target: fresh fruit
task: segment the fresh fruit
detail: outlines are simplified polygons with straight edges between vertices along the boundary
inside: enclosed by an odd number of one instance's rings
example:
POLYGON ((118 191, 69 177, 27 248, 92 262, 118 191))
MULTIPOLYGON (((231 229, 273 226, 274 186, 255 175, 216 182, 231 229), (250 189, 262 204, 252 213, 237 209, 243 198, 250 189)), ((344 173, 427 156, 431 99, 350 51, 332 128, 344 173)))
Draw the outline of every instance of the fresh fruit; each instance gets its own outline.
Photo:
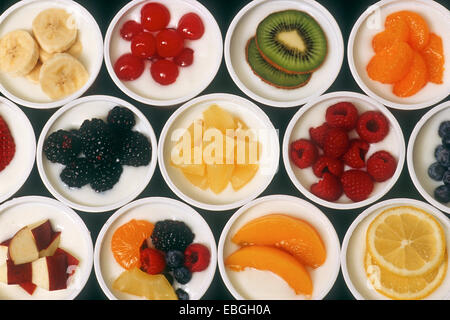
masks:
POLYGON ((434 193, 434 198, 438 201, 445 204, 449 202, 450 202, 450 186, 443 184, 445 185, 441 185, 435 188, 434 193))
POLYGON ((441 138, 447 134, 448 133, 450 133, 450 121, 444 121, 442 122, 441 122, 438 129, 438 133, 441 138))
POLYGON ((450 150, 446 148, 442 145, 438 145, 435 150, 435 157, 438 163, 447 168, 448 167, 450 167, 450 150))
POLYGON ((444 167, 437 162, 433 162, 429 167, 427 173, 428 171, 428 176, 432 179, 436 181, 442 181, 443 176, 447 169, 448 168, 444 167))
POLYGON ((450 171, 449 170, 445 171, 445 172, 442 178, 442 183, 443 181, 445 185, 450 185, 450 171))
POLYGON ((392 22, 384 31, 380 32, 373 37, 372 42, 372 47, 376 53, 386 49, 393 45, 396 42, 407 42, 409 37, 409 28, 407 23, 404 20, 398 19, 392 22))
POLYGON ((443 78, 445 58, 443 50, 443 45, 441 37, 431 32, 429 39, 428 44, 424 47, 420 53, 425 62, 427 68, 428 76, 428 81, 438 84, 443 84, 443 78))
POLYGON ((171 250, 166 253, 166 254, 165 258, 167 267, 172 270, 175 269, 184 265, 184 260, 185 260, 183 252, 178 250, 171 250))
POLYGON ((141 133, 136 131, 129 131, 123 135, 119 150, 119 154, 120 164, 125 165, 137 167, 141 166, 145 166, 149 164, 151 159, 151 145, 147 137, 141 133))
POLYGON ((362 139, 369 143, 376 143, 382 141, 386 137, 389 132, 389 123, 387 119, 381 112, 377 111, 367 111, 359 116, 357 123, 356 130, 361 139, 362 139))
POLYGON ((169 60, 162 59, 152 63, 150 70, 153 79, 158 83, 162 85, 169 85, 175 82, 179 74, 178 66, 174 62, 169 60))
POLYGON ((131 81, 136 79, 140 77, 144 70, 145 65, 143 60, 129 53, 123 55, 117 59, 114 65, 114 69, 115 73, 120 80, 127 81, 131 81))
POLYGON ((359 139, 351 139, 350 142, 350 147, 343 156, 344 163, 352 168, 358 169, 362 168, 366 166, 365 157, 370 147, 369 143, 363 140, 359 139))
POLYGON ((177 290, 175 291, 178 298, 178 300, 189 300, 189 294, 187 292, 180 288, 177 288, 179 289, 175 289, 177 290))
POLYGON ((143 32, 143 28, 141 24, 136 21, 132 20, 127 20, 122 26, 120 30, 120 34, 123 39, 129 41, 131 41, 135 35, 139 34, 139 33, 143 32))
POLYGON ((144 59, 151 58, 155 54, 156 50, 156 42, 155 38, 151 33, 147 32, 142 32, 135 35, 131 40, 131 53, 135 56, 144 59))
POLYGON ((43 150, 48 160, 52 162, 64 164, 68 164, 74 161, 81 151, 81 142, 78 136, 72 132, 61 129, 57 131, 50 134, 46 139, 43 146, 43 150))
POLYGON ((9 249, 8 251, 9 257, 15 265, 31 262, 39 258, 39 250, 32 232, 30 228, 26 227, 21 229, 14 235, 9 244, 9 249))
POLYGON ((339 102, 334 104, 327 108, 325 117, 327 122, 329 126, 342 129, 346 131, 349 131, 355 128, 358 117, 358 111, 352 103, 348 102, 339 102))
POLYGON ((318 150, 316 146, 309 140, 305 139, 300 139, 291 143, 290 148, 290 157, 291 159, 297 167, 303 169, 309 167, 315 163, 317 159, 318 155, 318 150))
POLYGON ((326 122, 321 125, 317 127, 313 127, 309 128, 309 134, 312 141, 320 147, 323 148, 325 139, 325 137, 329 129, 329 126, 326 122))
POLYGON ((397 20, 403 20, 408 26, 409 31, 408 34, 408 42, 410 46, 416 50, 420 50, 424 48, 427 44, 429 40, 429 30, 427 22, 418 13, 406 10, 395 12, 386 17, 385 26, 388 30, 392 26, 393 28, 399 25, 397 20))
POLYGON ((326 134, 324 140, 323 150, 325 155, 334 158, 338 158, 342 156, 348 150, 349 144, 349 139, 346 131, 342 129, 338 128, 330 128, 326 134))
POLYGON ((161 31, 156 35, 156 49, 160 57, 166 58, 175 57, 180 54, 184 47, 184 40, 182 36, 176 30, 172 29, 165 29, 161 31))
POLYGON ((192 276, 192 272, 186 267, 182 266, 182 267, 177 268, 173 271, 173 275, 176 281, 181 284, 186 284, 191 280, 192 276))
POLYGON ((68 277, 67 270, 68 265, 66 256, 62 255, 52 255, 54 256, 43 257, 36 260, 32 262, 32 282, 39 287, 50 291, 66 289, 67 287, 67 281, 68 277))
POLYGON ((156 249, 150 248, 146 248, 140 251, 141 270, 142 270, 149 274, 158 274, 163 272, 166 266, 164 254, 156 249))
POLYGON ((329 201, 334 201, 338 200, 341 196, 343 192, 341 184, 338 178, 332 174, 324 171, 322 180, 318 181, 318 182, 311 185, 310 190, 313 194, 322 199, 329 201))
POLYGON ((213 104, 203 111, 203 117, 205 124, 205 129, 215 128, 221 131, 226 136, 226 131, 231 129, 233 130, 237 128, 236 124, 232 115, 224 109, 217 105, 213 104))
POLYGON ((314 164, 312 168, 315 175, 320 178, 324 176, 322 175, 327 172, 332 174, 337 177, 341 176, 344 170, 344 164, 341 160, 323 155, 321 155, 314 164))
POLYGON ((181 67, 187 67, 193 64, 194 58, 194 51, 190 48, 184 48, 174 59, 175 64, 176 64, 181 67))
POLYGON ((102 119, 94 118, 89 120, 85 120, 80 127, 78 132, 81 142, 81 149, 87 160, 95 164, 100 164, 108 162, 113 162, 117 156, 116 143, 115 137, 110 127, 102 119))
POLYGON ((351 169, 343 173, 340 179, 344 193, 350 199, 355 202, 366 200, 372 192, 374 187, 374 183, 371 177, 367 172, 355 169, 351 169))
POLYGON ((8 125, 2 116, 0 116, 0 172, 4 170, 10 163, 13 159, 15 155, 16 151, 16 147, 14 139, 8 125))
POLYGON ((52 236, 50 242, 47 247, 44 248, 39 251, 39 257, 53 256, 57 251, 59 248, 60 250, 59 246, 61 237, 61 232, 52 232, 52 236))
POLYGON ((241 165, 237 164, 234 168, 232 175, 230 179, 230 180, 233 190, 237 191, 239 190, 249 183, 254 177, 258 171, 259 169, 259 165, 257 164, 253 164, 241 165))
POLYGON ((155 2, 151 2, 144 5, 141 9, 141 26, 148 31, 154 32, 166 28, 170 20, 170 12, 165 6, 160 3, 155 2))
POLYGON ((184 251, 187 246, 192 243, 195 236, 192 232, 190 228, 182 221, 170 220, 163 220, 157 222, 153 231, 151 234, 151 239, 153 244, 155 248, 164 252, 175 250, 184 251))
POLYGON ((205 28, 202 20, 196 13, 190 12, 183 15, 178 23, 177 31, 186 39, 193 40, 198 40, 203 36, 205 28))
POLYGON ((27 283, 32 281, 32 264, 31 262, 15 265, 11 260, 7 260, 4 264, 0 266, 0 282, 10 285, 16 284, 27 283))
POLYGON ((40 71, 42 66, 42 62, 38 61, 35 66, 31 71, 31 72, 26 75, 25 77, 32 82, 36 84, 39 84, 40 71))
POLYGON ((393 88, 393 92, 396 96, 401 97, 409 97, 415 94, 423 88, 426 84, 428 80, 428 73, 426 64, 424 60, 420 54, 414 51, 412 62, 408 72, 402 79, 394 84, 393 88))
POLYGON ((120 163, 114 162, 106 162, 100 164, 95 168, 94 175, 91 180, 90 185, 93 190, 97 192, 104 192, 113 188, 116 183, 118 182, 123 171, 123 168, 120 163))
POLYGON ((397 166, 397 162, 395 158, 387 151, 382 150, 376 152, 368 159, 367 164, 367 171, 374 181, 379 182, 383 182, 387 180, 393 176, 396 170, 397 166))
POLYGON ((234 164, 206 164, 206 173, 208 184, 211 190, 216 194, 221 193, 228 186, 229 182, 232 178, 235 166, 234 164))
POLYGON ((190 272, 200 272, 204 270, 209 266, 211 255, 209 249, 205 246, 199 243, 190 244, 185 250, 184 253, 185 260, 184 258, 184 265, 188 268, 190 272))
POLYGON ((37 63, 39 55, 39 49, 38 45, 31 35, 27 31, 21 30, 16 30, 8 33, 1 38, 0 39, 0 70, 15 76, 24 76, 32 71, 37 63))
POLYGON ((65 183, 68 187, 73 188, 80 188, 90 183, 93 175, 94 175, 95 169, 94 165, 85 158, 77 158, 72 161, 68 163, 66 167, 61 171, 60 176, 61 181, 65 183))
POLYGON ((442 138, 442 145, 447 148, 450 148, 450 133, 446 133, 442 138))
POLYGON ((117 228, 112 235, 111 244, 111 250, 116 261, 120 265, 125 269, 129 270, 135 267, 139 268, 141 266, 140 257, 140 248, 144 241, 151 236, 154 229, 154 225, 148 221, 142 220, 135 220, 133 219, 117 228))
POLYGON ((133 112, 128 108, 119 106, 115 106, 114 108, 110 110, 107 116, 107 121, 108 125, 112 126, 116 130, 121 132, 124 131, 129 131, 135 126, 136 122, 135 116, 133 112))

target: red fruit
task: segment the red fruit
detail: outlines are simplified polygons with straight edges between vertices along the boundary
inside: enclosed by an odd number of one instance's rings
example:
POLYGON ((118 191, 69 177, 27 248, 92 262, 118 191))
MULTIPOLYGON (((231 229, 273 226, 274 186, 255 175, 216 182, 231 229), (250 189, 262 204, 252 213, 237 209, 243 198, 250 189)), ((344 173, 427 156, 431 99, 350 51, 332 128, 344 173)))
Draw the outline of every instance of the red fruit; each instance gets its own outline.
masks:
POLYGON ((387 180, 393 176, 396 170, 397 166, 397 161, 389 152, 385 151, 378 151, 373 154, 367 161, 367 171, 372 178, 377 182, 382 182, 387 180))
POLYGON ((162 59, 152 63, 150 71, 153 78, 156 82, 162 85, 167 85, 171 84, 175 82, 179 74, 178 67, 173 61, 166 60, 162 59))
POLYGON ((208 266, 210 262, 210 257, 211 257, 209 249, 203 245, 198 243, 194 243, 189 245, 185 250, 184 254, 185 256, 185 260, 184 265, 192 272, 199 272, 205 270, 208 266))
POLYGON ((156 41, 154 37, 151 33, 147 32, 141 32, 133 37, 131 41, 131 51, 134 56, 145 59, 151 58, 155 54, 156 50, 156 41))
POLYGON ((340 128, 344 130, 349 131, 355 128, 357 122, 358 116, 358 112, 356 108, 352 103, 346 102, 339 102, 327 108, 326 113, 326 121, 331 127, 340 128))
POLYGON ((338 128, 330 128, 325 136, 323 148, 324 154, 330 157, 334 158, 338 158, 344 154, 347 150, 349 146, 349 139, 346 131, 342 129, 338 128))
POLYGON ((151 31, 158 31, 166 28, 169 23, 170 19, 170 13, 168 9, 163 5, 154 1, 143 6, 141 10, 141 23, 144 29, 151 31))
POLYGON ((143 32, 143 28, 141 24, 133 20, 128 20, 123 24, 121 29, 120 30, 120 34, 123 39, 129 41, 131 41, 134 36, 142 32, 143 32))
POLYGON ((356 130, 361 138, 369 143, 374 143, 382 141, 386 136, 389 132, 389 123, 387 119, 381 112, 377 111, 367 111, 360 116, 357 122, 356 130))
POLYGON ((114 65, 114 70, 116 74, 119 79, 125 81, 129 81, 134 80, 140 77, 143 72, 145 67, 145 63, 142 59, 135 56, 130 53, 120 56, 114 65))
POLYGON ((350 146, 346 153, 343 156, 344 163, 349 166, 356 169, 362 168, 366 166, 365 157, 369 149, 370 145, 366 141, 359 139, 354 139, 350 141, 350 146))
POLYGON ((184 48, 179 55, 177 55, 174 59, 174 61, 178 66, 185 67, 192 65, 194 57, 194 51, 190 48, 184 48))
POLYGON ((16 147, 14 139, 7 124, 4 119, 0 115, 0 172, 4 170, 6 166, 8 166, 14 157, 16 151, 16 147))
POLYGON ((340 182, 338 178, 330 173, 326 172, 323 175, 323 179, 316 183, 312 185, 310 189, 313 194, 322 199, 329 201, 335 201, 339 199, 342 194, 342 187, 340 182))
POLYGON ((150 248, 146 248, 140 251, 141 269, 149 274, 159 274, 163 272, 165 268, 166 264, 164 254, 156 249, 150 248))
POLYGON ((311 140, 319 146, 323 148, 325 137, 330 127, 329 126, 326 122, 321 125, 317 127, 309 129, 309 132, 311 140))
POLYGON ((177 29, 179 33, 183 35, 184 38, 191 40, 195 40, 199 39, 203 36, 204 32, 204 25, 201 18, 196 14, 191 12, 182 16, 179 22, 177 29))
POLYGON ((159 56, 164 57, 174 57, 180 54, 184 47, 184 40, 182 36, 176 30, 172 29, 166 29, 159 32, 156 36, 156 48, 159 56))
POLYGON ((290 153, 291 159, 297 167, 303 169, 308 167, 312 165, 316 160, 318 156, 318 150, 316 146, 309 140, 305 139, 300 139, 291 143, 290 149, 290 153))
POLYGON ((342 184, 343 190, 346 196, 355 202, 363 201, 363 200, 367 199, 372 192, 373 191, 374 183, 371 177, 367 172, 359 170, 351 169, 343 173, 340 180, 342 184))
POLYGON ((328 172, 332 174, 337 177, 340 177, 343 172, 344 168, 343 162, 338 159, 325 156, 324 155, 319 157, 313 166, 313 170, 314 174, 318 177, 322 177, 324 173, 328 172))

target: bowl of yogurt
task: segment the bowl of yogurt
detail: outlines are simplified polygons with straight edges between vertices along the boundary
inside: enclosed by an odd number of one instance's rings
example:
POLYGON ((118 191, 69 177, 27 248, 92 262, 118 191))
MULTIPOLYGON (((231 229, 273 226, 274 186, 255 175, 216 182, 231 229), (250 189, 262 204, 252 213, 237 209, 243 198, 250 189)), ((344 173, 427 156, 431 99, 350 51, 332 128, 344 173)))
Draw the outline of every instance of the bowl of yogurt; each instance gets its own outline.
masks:
MULTIPOLYGON (((220 29, 212 14, 200 2, 192 0, 163 1, 155 2, 158 6, 163 6, 163 13, 167 15, 167 25, 161 29, 174 31, 178 26, 182 17, 187 14, 193 14, 198 17, 202 26, 203 32, 199 38, 193 39, 188 38, 181 42, 184 47, 193 51, 193 59, 187 67, 173 65, 177 75, 175 81, 168 84, 162 84, 154 80, 151 69, 160 58, 161 54, 153 52, 156 58, 151 61, 145 58, 142 65, 143 69, 142 74, 134 80, 121 80, 116 73, 115 66, 120 57, 130 53, 131 39, 125 40, 121 35, 121 31, 126 23, 130 21, 140 26, 140 31, 143 31, 141 24, 141 8, 153 2, 145 0, 136 0, 130 2, 117 13, 111 22, 106 33, 104 49, 105 62, 108 72, 116 85, 128 96, 145 104, 157 106, 167 106, 179 104, 193 98, 203 91, 211 82, 217 73, 221 63, 223 51, 223 44, 220 29)), ((174 58, 169 53, 165 59, 171 63, 174 58)), ((154 31, 149 32, 157 38, 158 33, 154 31)), ((160 72, 165 75, 165 71, 160 72)), ((155 73, 161 74, 156 70, 155 73)))
MULTIPOLYGON (((260 198, 250 202, 234 213, 225 226, 220 237, 218 248, 218 260, 221 277, 230 293, 238 300, 248 299, 267 300, 299 300, 308 299, 319 300, 324 298, 333 286, 339 272, 340 266, 339 258, 340 252, 340 244, 335 229, 324 213, 312 204, 302 199, 291 196, 281 195, 273 195, 260 198), (292 225, 299 223, 305 223, 319 235, 326 254, 320 265, 313 268, 303 263, 312 282, 312 293, 308 296, 295 290, 287 275, 274 269, 269 265, 263 268, 256 265, 244 267, 241 271, 234 271, 228 264, 228 259, 239 250, 252 249, 252 247, 265 248, 269 243, 264 244, 262 239, 241 247, 235 240, 238 233, 257 219, 265 218, 275 216, 290 220, 292 225)), ((269 248, 282 251, 284 256, 292 253, 287 247, 282 248, 281 244, 271 244, 269 248)), ((291 228, 287 227, 284 232, 290 232, 291 228)), ((259 220, 257 224, 264 224, 263 220, 259 220)), ((276 228, 272 228, 273 233, 277 233, 276 228)), ((277 224, 272 218, 273 226, 277 224)), ((294 237, 285 241, 296 239, 294 237)), ((262 236, 268 236, 268 232, 262 236)))
POLYGON ((157 164, 157 142, 153 129, 146 117, 135 107, 129 103, 118 98, 107 96, 88 96, 73 101, 61 108, 48 120, 41 133, 38 143, 36 159, 39 173, 46 187, 57 199, 78 210, 89 212, 103 212, 117 209, 137 197, 148 184, 152 177, 157 164), (99 119, 105 122, 110 111, 117 106, 126 108, 134 115, 135 123, 132 130, 141 134, 148 140, 149 148, 144 152, 149 164, 136 166, 130 165, 123 165, 118 181, 108 190, 97 192, 88 184, 81 187, 70 187, 61 180, 60 176, 65 166, 59 162, 51 162, 46 155, 43 150, 47 138, 56 131, 63 130, 78 130, 85 120, 99 119))
POLYGON ((409 110, 425 108, 433 105, 446 98, 450 89, 450 76, 448 55, 450 51, 450 42, 448 36, 440 31, 450 28, 450 15, 447 8, 436 2, 420 0, 411 1, 395 0, 384 0, 371 5, 358 19, 355 23, 350 34, 347 48, 348 56, 348 61, 351 72, 356 82, 365 93, 385 105, 392 108, 405 110, 409 110), (385 30, 385 25, 386 17, 392 14, 403 10, 407 10, 420 15, 425 21, 430 34, 434 33, 441 37, 443 53, 445 61, 442 67, 443 68, 442 83, 436 83, 429 81, 425 83, 424 87, 414 94, 405 96, 394 94, 393 84, 385 84, 371 79, 366 69, 369 62, 375 54, 372 44, 374 36, 385 30))
MULTIPOLYGON (((49 290, 38 286, 31 295, 24 290, 18 285, 8 285, 5 283, 0 283, 0 296, 2 300, 26 300, 30 299, 41 300, 68 300, 75 299, 83 289, 88 280, 92 270, 93 262, 93 246, 91 236, 82 219, 70 208, 58 201, 46 197, 34 196, 27 196, 14 199, 4 203, 0 207, 0 219, 2 227, 0 234, 0 238, 2 243, 15 235, 15 233, 24 227, 35 224, 40 221, 48 220, 55 232, 60 232, 59 248, 67 252, 78 260, 78 263, 74 269, 76 271, 67 279, 66 288, 57 290, 49 290)), ((0 261, 3 266, 4 261, 0 261)), ((34 273, 39 274, 39 270, 34 273)))
MULTIPOLYGON (((94 82, 100 70, 103 60, 103 38, 99 27, 92 15, 83 7, 75 2, 67 0, 57 1, 47 1, 28 0, 18 2, 6 10, 0 17, 0 38, 18 30, 25 30, 28 38, 35 42, 37 46, 36 52, 33 56, 35 67, 30 73, 16 76, 6 72, 0 72, 0 91, 8 98, 18 104, 32 108, 45 109, 59 107, 81 96, 94 82), (72 30, 76 27, 76 32, 73 38, 67 39, 67 33, 57 29, 53 37, 58 40, 61 35, 61 43, 48 45, 44 44, 46 50, 51 50, 48 54, 42 44, 36 41, 36 33, 32 32, 33 23, 40 13, 46 13, 45 18, 41 16, 38 29, 40 36, 46 37, 52 31, 43 27, 46 19, 54 19, 54 21, 62 21, 58 28, 68 28, 72 30), (65 80, 71 85, 61 85, 60 79, 65 75, 57 70, 57 63, 64 67, 59 68, 72 76, 65 80), (45 61, 48 61, 44 77, 41 71, 45 61), (64 54, 64 58, 54 59, 57 52, 64 54)), ((27 51, 25 44, 23 50, 27 51)))
MULTIPOLYGON (((288 0, 272 1, 261 0, 250 2, 240 10, 231 23, 226 34, 224 52, 226 66, 231 77, 237 86, 249 97, 261 103, 276 107, 290 107, 302 105, 325 92, 335 80, 340 70, 344 54, 344 47, 342 35, 339 26, 330 12, 316 1, 288 0), (303 68, 297 72, 304 74, 298 80, 294 80, 290 70, 286 71, 284 66, 273 67, 273 63, 265 63, 266 59, 261 59, 257 52, 262 52, 261 46, 257 44, 258 50, 252 50, 252 41, 262 21, 269 21, 274 13, 280 17, 274 17, 272 21, 282 21, 279 26, 273 25, 273 34, 277 34, 278 30, 282 30, 277 37, 281 40, 281 44, 275 42, 272 47, 281 48, 284 42, 288 52, 294 52, 303 58, 309 54, 308 50, 315 46, 324 48, 321 64, 303 68), (287 17, 283 22, 283 16, 289 15, 293 12, 296 13, 300 22, 294 26, 289 24, 297 18, 287 17), (308 35, 308 28, 313 30, 314 35, 308 35), (313 43, 307 41, 308 36, 313 43), (272 78, 271 74, 279 75, 272 78), (305 73, 310 75, 305 77, 305 73)), ((271 22, 267 22, 270 30, 271 22)), ((289 56, 289 60, 297 60, 289 56)), ((268 56, 264 52, 261 56, 268 56)))
POLYGON ((6 125, 14 144, 14 154, 8 158, 8 164, 0 172, 0 203, 4 201, 10 197, 20 189, 27 179, 34 165, 36 150, 36 140, 33 128, 29 120, 23 111, 11 101, 3 97, 0 97, 0 116, 6 125))

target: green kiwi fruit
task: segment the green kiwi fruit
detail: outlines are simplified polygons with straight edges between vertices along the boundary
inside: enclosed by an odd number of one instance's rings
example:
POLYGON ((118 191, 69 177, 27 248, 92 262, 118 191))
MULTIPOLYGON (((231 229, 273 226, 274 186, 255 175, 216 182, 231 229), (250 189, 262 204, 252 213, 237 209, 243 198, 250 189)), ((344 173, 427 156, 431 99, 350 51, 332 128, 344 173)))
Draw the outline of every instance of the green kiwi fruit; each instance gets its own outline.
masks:
POLYGON ((269 15, 261 21, 257 27, 256 36, 256 43, 259 50, 264 59, 275 67, 287 73, 309 73, 317 69, 323 62, 327 54, 327 39, 322 29, 315 19, 305 12, 296 10, 286 10, 273 13, 269 15))
POLYGON ((289 74, 282 71, 276 68, 266 61, 260 54, 256 45, 257 44, 254 37, 247 42, 246 51, 246 57, 247 61, 251 68, 254 73, 265 82, 271 85, 279 88, 288 89, 292 89, 300 87, 304 85, 309 81, 311 74, 289 74))

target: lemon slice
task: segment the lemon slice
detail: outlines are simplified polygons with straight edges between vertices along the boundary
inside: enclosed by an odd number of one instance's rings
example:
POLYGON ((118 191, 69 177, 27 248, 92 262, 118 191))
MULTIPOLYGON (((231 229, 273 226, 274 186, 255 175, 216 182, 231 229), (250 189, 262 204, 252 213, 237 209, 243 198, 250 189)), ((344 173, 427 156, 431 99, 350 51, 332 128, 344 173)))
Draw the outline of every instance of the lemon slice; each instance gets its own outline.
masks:
POLYGON ((437 268, 443 261, 446 248, 444 231, 439 222, 430 214, 418 208, 410 206, 400 206, 389 208, 380 213, 371 223, 368 228, 366 236, 366 241, 367 249, 376 263, 385 269, 400 276, 418 276, 423 275, 437 268))

